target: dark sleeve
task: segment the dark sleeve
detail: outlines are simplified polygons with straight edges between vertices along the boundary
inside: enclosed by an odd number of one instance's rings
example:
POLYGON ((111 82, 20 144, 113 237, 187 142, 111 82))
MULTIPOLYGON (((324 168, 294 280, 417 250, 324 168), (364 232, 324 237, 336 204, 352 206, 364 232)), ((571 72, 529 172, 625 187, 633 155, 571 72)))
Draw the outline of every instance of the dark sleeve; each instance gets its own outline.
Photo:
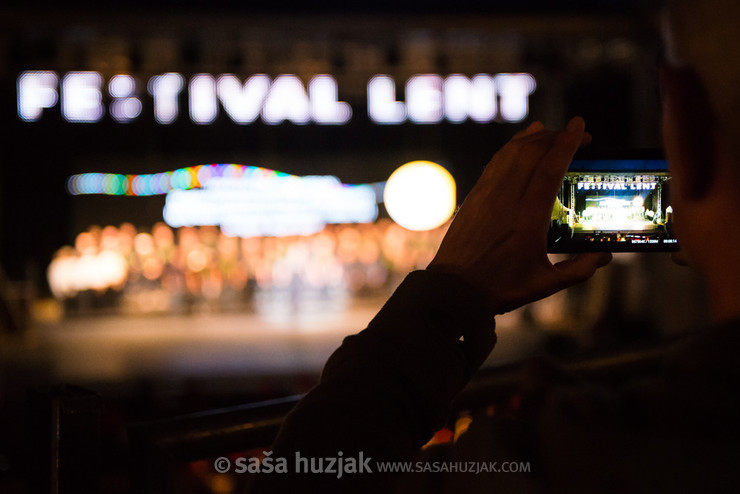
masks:
MULTIPOLYGON (((285 457, 292 468, 297 451, 303 457, 337 457, 340 451, 344 458, 353 457, 373 458, 368 464, 374 469, 377 461, 411 459, 446 420, 451 400, 483 362, 495 344, 494 322, 479 294, 462 280, 447 274, 417 270, 407 277, 364 331, 346 338, 341 346, 328 360, 319 383, 289 414, 273 446, 273 457, 285 457)), ((388 478, 374 471, 374 475, 345 475, 340 479, 330 475, 305 475, 297 479, 290 475, 261 476, 255 490, 262 492, 284 490, 292 484, 303 492, 349 492, 376 491, 388 478)))

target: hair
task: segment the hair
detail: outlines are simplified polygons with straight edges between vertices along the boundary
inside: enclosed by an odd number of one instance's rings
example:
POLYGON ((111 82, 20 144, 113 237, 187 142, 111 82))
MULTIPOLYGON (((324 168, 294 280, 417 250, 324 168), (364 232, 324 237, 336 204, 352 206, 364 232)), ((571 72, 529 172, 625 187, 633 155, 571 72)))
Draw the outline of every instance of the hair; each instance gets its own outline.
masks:
POLYGON ((728 134, 729 141, 733 144, 736 161, 740 161, 740 84, 740 0, 668 0, 665 14, 664 35, 666 46, 666 60, 670 65, 693 69, 704 86, 721 131, 728 134))

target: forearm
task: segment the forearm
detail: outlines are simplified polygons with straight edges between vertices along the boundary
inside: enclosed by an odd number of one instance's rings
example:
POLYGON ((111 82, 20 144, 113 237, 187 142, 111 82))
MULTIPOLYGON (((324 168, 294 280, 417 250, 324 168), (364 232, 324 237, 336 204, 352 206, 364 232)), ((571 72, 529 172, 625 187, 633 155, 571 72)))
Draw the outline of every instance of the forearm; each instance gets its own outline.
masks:
MULTIPOLYGON (((528 126, 496 153, 458 211, 428 269, 409 276, 363 333, 346 339, 327 364, 321 382, 288 416, 274 446, 278 456, 303 451, 316 456, 363 453, 378 460, 410 458, 443 422, 451 400, 494 347, 493 317, 549 295, 586 279, 611 259, 609 253, 587 253, 553 265, 546 253, 546 239, 553 205, 564 175, 577 148, 591 141, 582 119, 574 117, 563 131, 547 131, 539 121, 528 126)), ((320 487, 341 492, 336 483, 320 487)), ((308 480, 314 488, 318 482, 315 475, 308 480)))
POLYGON ((451 401, 487 356, 494 344, 493 319, 485 310, 480 295, 459 279, 444 274, 419 271, 411 273, 363 332, 347 338, 327 362, 319 385, 305 397, 288 417, 274 445, 275 456, 293 457, 298 450, 304 456, 335 457, 341 450, 345 458, 362 453, 376 461, 408 459, 445 423, 451 401))

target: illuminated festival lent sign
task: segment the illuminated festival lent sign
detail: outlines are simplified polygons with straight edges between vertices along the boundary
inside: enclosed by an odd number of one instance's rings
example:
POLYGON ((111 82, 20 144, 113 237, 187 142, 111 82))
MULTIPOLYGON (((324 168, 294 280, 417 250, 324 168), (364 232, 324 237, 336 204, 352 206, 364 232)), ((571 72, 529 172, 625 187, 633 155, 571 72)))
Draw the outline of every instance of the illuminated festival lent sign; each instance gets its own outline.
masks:
POLYGON ((67 180, 67 191, 73 195, 98 194, 124 196, 141 196, 166 195, 163 218, 171 227, 218 225, 225 234, 238 237, 307 235, 321 231, 327 223, 369 223, 376 220, 378 213, 376 188, 382 188, 383 184, 343 184, 335 176, 298 176, 258 167, 233 164, 212 164, 179 169, 174 171, 141 175, 128 175, 105 173, 89 173, 74 175, 67 180))
MULTIPOLYGON (((40 120, 45 110, 60 105, 62 117, 68 122, 93 123, 101 121, 107 112, 114 121, 121 123, 133 122, 142 117, 144 91, 151 99, 154 119, 161 125, 171 124, 182 118, 181 102, 186 101, 189 118, 194 124, 207 125, 214 123, 222 111, 236 124, 245 125, 260 121, 272 125, 288 122, 300 125, 311 123, 330 125, 348 124, 352 117, 352 108, 349 103, 339 100, 339 89, 336 79, 330 75, 317 75, 306 84, 294 74, 283 74, 273 78, 264 74, 255 74, 243 80, 232 74, 195 74, 187 80, 179 73, 164 73, 150 78, 144 88, 138 79, 128 74, 117 74, 106 82, 100 73, 89 71, 68 72, 61 76, 53 71, 25 71, 17 78, 17 112, 22 120, 32 122, 40 120)), ((371 121, 378 124, 435 124, 444 121, 459 123, 466 121, 485 123, 493 121, 517 122, 526 118, 529 112, 529 97, 536 87, 535 79, 529 73, 501 73, 496 75, 478 74, 471 77, 459 74, 444 76, 433 74, 414 75, 405 82, 405 101, 399 100, 396 80, 388 75, 375 75, 367 83, 367 113, 371 121)))
POLYGON ((625 190, 623 191, 632 190, 632 191, 639 190, 656 190, 657 182, 639 182, 625 183, 603 182, 599 182, 595 183, 591 182, 577 182, 577 190, 601 190, 616 191, 625 190))

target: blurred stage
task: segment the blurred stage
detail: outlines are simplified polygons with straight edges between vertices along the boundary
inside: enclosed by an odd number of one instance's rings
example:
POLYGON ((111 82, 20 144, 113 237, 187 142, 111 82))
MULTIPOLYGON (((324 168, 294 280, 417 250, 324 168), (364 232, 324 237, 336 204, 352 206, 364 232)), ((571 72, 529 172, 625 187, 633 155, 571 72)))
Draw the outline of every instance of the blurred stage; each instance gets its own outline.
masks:
MULTIPOLYGON (((241 386, 259 386, 264 379, 279 377, 288 378, 318 376, 325 361, 346 335, 362 330, 382 306, 384 299, 376 298, 353 301, 340 311, 325 307, 293 311, 276 309, 259 313, 203 313, 192 315, 69 317, 58 322, 37 324, 24 340, 3 344, 2 359, 12 369, 14 362, 28 368, 30 361, 37 369, 45 369, 50 380, 89 386, 113 386, 142 381, 239 380, 241 386)), ((522 358, 533 351, 542 340, 541 332, 522 329, 518 324, 519 313, 497 318, 498 346, 486 365, 499 365, 522 358)))

